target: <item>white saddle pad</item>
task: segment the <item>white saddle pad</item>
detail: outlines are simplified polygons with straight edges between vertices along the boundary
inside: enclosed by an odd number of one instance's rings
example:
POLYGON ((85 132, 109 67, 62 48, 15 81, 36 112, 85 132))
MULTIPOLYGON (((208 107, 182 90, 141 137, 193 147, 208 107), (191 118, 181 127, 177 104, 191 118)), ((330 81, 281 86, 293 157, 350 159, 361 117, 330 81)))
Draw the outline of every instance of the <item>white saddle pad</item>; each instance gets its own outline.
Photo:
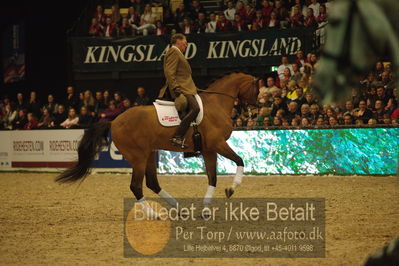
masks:
MULTIPOLYGON (((168 101, 156 100, 153 104, 155 107, 157 113, 158 119, 161 125, 166 127, 170 127, 180 125, 181 121, 179 117, 178 112, 175 107, 174 102, 170 101, 168 101)), ((196 121, 195 119, 196 124, 200 124, 203 118, 203 106, 201 98, 197 93, 195 97, 197 101, 200 108, 200 110, 196 119, 196 121)))

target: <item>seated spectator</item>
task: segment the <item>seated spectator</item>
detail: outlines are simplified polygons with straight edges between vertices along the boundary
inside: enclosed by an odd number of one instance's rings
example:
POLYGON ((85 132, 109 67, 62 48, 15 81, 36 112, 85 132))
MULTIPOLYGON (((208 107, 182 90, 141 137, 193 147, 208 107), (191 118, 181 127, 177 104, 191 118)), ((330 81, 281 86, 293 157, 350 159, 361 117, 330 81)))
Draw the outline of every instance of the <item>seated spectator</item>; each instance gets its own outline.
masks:
POLYGON ((296 127, 300 126, 301 122, 301 120, 296 118, 292 119, 292 120, 290 125, 294 127, 296 127))
POLYGON ((296 55, 296 58, 295 63, 297 64, 300 71, 301 72, 302 72, 304 71, 300 69, 305 66, 306 61, 303 56, 303 51, 299 50, 298 51, 296 55))
POLYGON ((78 124, 79 128, 87 128, 92 124, 94 119, 93 116, 91 116, 87 107, 83 106, 82 106, 80 110, 80 113, 78 119, 78 124))
POLYGON ((315 124, 317 126, 322 126, 326 124, 326 121, 325 121, 323 116, 322 115, 318 117, 315 124))
POLYGON ((40 103, 37 98, 37 95, 35 91, 31 91, 30 96, 29 102, 27 108, 29 113, 33 113, 37 118, 41 113, 41 107, 40 103))
POLYGON ((290 72, 292 71, 292 65, 288 63, 288 57, 286 56, 282 56, 281 62, 283 63, 278 67, 277 72, 280 80, 283 80, 284 78, 284 72, 286 68, 289 68, 290 72))
POLYGON ((305 99, 304 103, 308 104, 310 106, 314 104, 318 105, 317 104, 317 102, 314 97, 312 93, 308 92, 306 92, 305 95, 305 99))
POLYGON ((312 8, 308 8, 307 11, 307 16, 306 16, 304 21, 303 24, 306 27, 314 27, 314 28, 318 26, 316 19, 316 18, 313 13, 313 9, 312 8))
POLYGON ((335 126, 339 125, 336 117, 332 116, 328 118, 329 125, 331 126, 335 126))
POLYGON ((191 22, 190 18, 186 17, 188 18, 184 18, 181 28, 181 33, 186 34, 191 34, 195 32, 194 27, 191 23, 191 22))
POLYGON ((74 108, 70 108, 68 112, 68 116, 66 120, 61 123, 60 126, 67 129, 72 128, 76 128, 78 124, 79 120, 79 118, 76 113, 76 110, 74 108))
POLYGON ((103 7, 101 5, 97 5, 96 9, 96 13, 95 11, 93 18, 95 18, 99 24, 103 26, 104 24, 105 26, 106 19, 106 15, 104 13, 103 7))
POLYGON ((94 111, 91 115, 95 116, 94 115, 94 113, 96 114, 100 113, 107 108, 107 105, 105 105, 103 97, 103 93, 101 91, 97 91, 95 95, 95 100, 94 111))
MULTIPOLYGON (((255 19, 255 11, 252 5, 252 4, 249 3, 245 5, 245 16, 241 18, 248 24, 253 22, 252 21, 255 19)), ((262 10, 259 10, 260 16, 264 21, 263 15, 261 11, 262 10)), ((262 27, 258 29, 262 29, 263 28, 263 24, 262 22, 262 27)))
POLYGON ((43 129, 47 129, 51 127, 51 123, 53 120, 52 114, 50 110, 51 109, 45 108, 43 109, 43 113, 40 119, 39 120, 38 124, 38 128, 43 129))
POLYGON ((316 121, 320 115, 319 108, 320 107, 316 104, 312 104, 310 107, 310 117, 309 117, 312 124, 315 124, 316 122, 316 121))
POLYGON ((280 23, 277 17, 277 16, 276 12, 271 12, 270 18, 266 23, 266 27, 269 28, 278 28, 280 27, 280 23))
POLYGON ((54 120, 50 123, 51 127, 58 128, 62 127, 61 126, 61 123, 65 121, 67 119, 67 115, 65 109, 66 108, 62 105, 58 105, 58 107, 57 111, 54 115, 54 120))
POLYGON ((394 117, 391 121, 391 124, 395 126, 398 126, 399 124, 399 119, 395 118, 394 117))
POLYGON ((38 126, 38 122, 36 117, 34 113, 28 113, 27 116, 27 122, 24 126, 23 129, 26 130, 36 129, 38 126))
POLYGON ((114 93, 114 101, 117 109, 121 109, 123 105, 123 98, 120 92, 118 91, 114 93))
POLYGON ((363 100, 362 99, 359 103, 359 108, 356 110, 354 110, 353 114, 357 121, 358 120, 362 120, 364 122, 362 123, 367 123, 370 118, 372 118, 373 114, 372 111, 366 108, 366 102, 363 100))
POLYGON ((249 127, 250 128, 255 126, 255 122, 253 118, 249 118, 247 122, 247 127, 249 127))
POLYGON ((122 18, 120 12, 119 6, 115 4, 111 6, 111 14, 110 16, 112 21, 113 22, 111 23, 117 27, 121 24, 121 20, 122 18))
POLYGON ((271 126, 271 118, 269 117, 265 117, 263 120, 263 125, 264 127, 268 127, 271 126))
POLYGON ((255 27, 259 30, 260 30, 265 28, 267 23, 263 15, 261 10, 257 10, 256 13, 255 17, 254 17, 253 21, 247 22, 250 23, 252 22, 252 26, 253 28, 255 24, 256 25, 255 27))
POLYGON ((16 111, 17 110, 27 109, 27 105, 24 99, 24 95, 21 93, 17 93, 16 111))
POLYGON ((96 37, 103 36, 102 27, 100 23, 98 22, 97 18, 92 18, 90 27, 88 32, 89 36, 96 37))
POLYGON ((235 121, 234 125, 232 126, 237 127, 243 127, 243 120, 241 118, 237 118, 235 121))
POLYGON ((153 34, 157 36, 159 36, 167 34, 167 27, 164 25, 163 24, 161 20, 157 20, 156 23, 156 27, 153 31, 153 34))
POLYGON ((306 118, 310 119, 312 116, 312 114, 310 110, 310 106, 307 104, 298 105, 300 106, 300 114, 302 118, 306 118))
POLYGON ((110 94, 108 90, 105 90, 103 93, 103 101, 106 107, 107 108, 109 104, 110 100, 111 102, 110 94))
POLYGON ((280 95, 278 95, 274 97, 274 101, 272 105, 272 109, 271 114, 273 117, 276 116, 278 110, 282 109, 286 110, 287 108, 285 103, 280 95))
POLYGON ((236 10, 236 14, 238 14, 242 17, 240 18, 245 18, 246 13, 245 10, 244 3, 241 1, 237 1, 235 9, 236 10))
POLYGON ((142 14, 144 12, 145 4, 143 0, 131 0, 131 6, 133 6, 137 14, 142 14))
POLYGON ((228 21, 233 22, 235 19, 236 10, 234 6, 233 1, 228 1, 227 4, 227 9, 223 12, 227 20, 230 20, 228 21))
POLYGON ((353 123, 353 119, 352 115, 348 112, 344 113, 344 125, 352 125, 353 123))
POLYGON ((95 106, 95 100, 90 90, 86 90, 83 95, 83 100, 81 106, 85 106, 91 114, 92 111, 93 112, 94 112, 95 106))
MULTIPOLYGON (((306 127, 310 125, 310 122, 308 118, 304 117, 302 117, 301 120, 301 126, 306 127)), ((293 120, 295 120, 294 118, 293 120)))
POLYGON ((122 109, 122 113, 123 112, 132 107, 131 105, 131 101, 127 98, 125 98, 122 103, 123 103, 122 109))
POLYGON ((42 111, 43 110, 47 108, 49 111, 51 115, 55 113, 57 111, 58 105, 59 104, 55 103, 53 94, 49 94, 47 98, 47 103, 42 107, 42 111))
POLYGON ((122 20, 122 24, 120 28, 120 36, 129 37, 133 36, 134 34, 134 30, 132 24, 129 23, 128 18, 123 18, 122 20))
POLYGON ((100 115, 100 122, 113 121, 121 112, 121 110, 117 108, 115 101, 110 101, 108 108, 103 111, 100 115))
POLYGON ((384 117, 386 113, 385 109, 384 109, 385 107, 382 101, 381 100, 377 100, 375 103, 375 105, 373 113, 373 117, 377 122, 379 124, 383 124, 384 117))
POLYGON ((300 116, 298 110, 298 104, 294 101, 293 101, 288 104, 288 110, 285 116, 290 123, 294 118, 300 118, 300 116))
POLYGON ((171 25, 175 24, 175 18, 170 8, 171 7, 164 7, 163 10, 163 23, 166 25, 170 24, 171 25))
POLYGON ((148 105, 150 104, 150 100, 146 95, 145 89, 142 87, 138 87, 137 90, 137 96, 133 103, 133 106, 137 106, 148 105))
POLYGON ((248 30, 248 27, 246 21, 242 20, 239 14, 236 14, 232 26, 233 31, 237 32, 246 31, 248 30))
POLYGON ((24 129, 25 126, 28 122, 26 115, 27 111, 26 109, 21 109, 18 111, 18 115, 17 117, 14 121, 13 125, 13 129, 24 129))
POLYGON ((103 29, 103 36, 108 37, 116 37, 118 33, 118 31, 116 25, 112 23, 112 19, 109 17, 107 17, 106 22, 106 24, 103 29))
POLYGON ((194 27, 194 31, 197 33, 204 33, 206 30, 207 22, 206 18, 205 13, 201 12, 198 15, 198 17, 195 22, 194 27))
POLYGON ((346 112, 350 114, 351 116, 354 108, 353 103, 353 102, 349 100, 350 101, 346 101, 345 103, 345 107, 344 112, 346 112))
POLYGON ((281 118, 275 117, 273 119, 273 126, 281 126, 281 122, 282 123, 280 119, 281 118))
POLYGON ((319 14, 316 18, 316 22, 317 22, 319 27, 320 27, 326 24, 328 20, 328 16, 326 8, 327 7, 323 4, 324 5, 320 5, 319 10, 319 14))
POLYGON ((298 6, 294 6, 292 9, 292 13, 289 19, 290 26, 291 28, 295 28, 302 27, 304 24, 304 20, 302 15, 300 11, 298 6))
POLYGON ((15 110, 14 104, 10 103, 12 102, 7 102, 5 106, 3 121, 3 128, 5 129, 9 129, 9 130, 13 129, 13 125, 14 123, 17 118, 17 110, 15 110))
POLYGON ((76 95, 75 91, 73 86, 68 86, 67 89, 67 94, 65 104, 65 108, 69 109, 70 108, 74 108, 78 106, 79 104, 79 99, 78 95, 76 95))
POLYGON ((287 28, 289 24, 290 18, 289 12, 287 10, 283 5, 282 7, 282 3, 280 0, 276 0, 275 3, 274 13, 275 11, 277 15, 277 18, 280 22, 280 26, 283 28, 287 28))
POLYGON ((316 17, 319 16, 320 5, 317 0, 311 0, 311 4, 308 5, 308 10, 311 9, 312 9, 314 14, 316 17))
POLYGON ((175 14, 176 24, 178 24, 180 28, 182 24, 184 18, 189 17, 190 13, 190 12, 186 10, 184 3, 181 3, 177 9, 176 10, 175 14))
POLYGON ((270 5, 268 0, 263 0, 261 3, 261 10, 264 18, 268 21, 270 20, 271 14, 273 10, 273 7, 270 5))
POLYGON ((216 31, 219 32, 227 32, 231 31, 231 25, 230 21, 228 21, 225 17, 223 13, 220 13, 219 15, 219 19, 217 23, 216 31))
POLYGON ((297 81, 296 82, 298 85, 299 83, 302 78, 302 74, 300 73, 299 66, 295 63, 293 64, 292 65, 292 73, 291 80, 297 81))
POLYGON ((217 28, 217 22, 215 13, 211 13, 209 16, 210 20, 206 25, 206 29, 205 32, 208 33, 212 33, 216 32, 217 28))
POLYGON ((128 14, 127 19, 128 17, 128 22, 132 25, 136 25, 134 26, 138 27, 140 22, 140 17, 138 13, 136 11, 134 7, 135 6, 130 6, 128 10, 128 14))
POLYGON ((155 25, 156 15, 152 13, 152 8, 150 4, 146 4, 145 7, 144 12, 141 16, 140 26, 138 27, 134 25, 132 25, 133 28, 137 30, 138 33, 142 33, 144 36, 148 35, 148 33, 153 31, 154 28, 155 30, 155 25))
POLYGON ((199 0, 193 0, 191 4, 190 10, 190 14, 189 17, 193 20, 195 20, 198 16, 199 13, 205 13, 206 11, 202 5, 201 5, 199 0))
POLYGON ((376 93, 377 93, 376 98, 376 100, 381 100, 384 105, 386 105, 387 104, 389 100, 389 96, 386 93, 386 91, 384 87, 378 87, 376 93))

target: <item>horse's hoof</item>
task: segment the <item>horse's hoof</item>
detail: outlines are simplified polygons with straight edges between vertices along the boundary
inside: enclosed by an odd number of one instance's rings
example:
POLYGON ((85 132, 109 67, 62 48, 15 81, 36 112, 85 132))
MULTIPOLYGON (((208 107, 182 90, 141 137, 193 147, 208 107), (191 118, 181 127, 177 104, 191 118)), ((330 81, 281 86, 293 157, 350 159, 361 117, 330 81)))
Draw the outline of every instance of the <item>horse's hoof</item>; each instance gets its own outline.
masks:
POLYGON ((234 194, 234 189, 232 188, 226 188, 225 191, 226 197, 229 198, 234 194))

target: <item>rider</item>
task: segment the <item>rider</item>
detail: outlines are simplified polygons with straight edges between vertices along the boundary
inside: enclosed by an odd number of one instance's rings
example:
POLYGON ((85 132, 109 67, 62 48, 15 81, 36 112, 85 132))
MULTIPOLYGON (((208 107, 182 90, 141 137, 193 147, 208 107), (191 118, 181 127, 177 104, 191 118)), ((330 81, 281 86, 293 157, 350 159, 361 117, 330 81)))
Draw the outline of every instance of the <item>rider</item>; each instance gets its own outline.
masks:
MULTIPOLYGON (((184 144, 184 137, 192 121, 195 120, 200 110, 199 106, 195 97, 197 93, 197 88, 191 76, 192 73, 190 65, 183 54, 187 47, 187 38, 182 34, 178 33, 171 36, 171 46, 165 56, 163 65, 164 69, 164 74, 166 79, 166 83, 161 90, 158 98, 162 98, 166 92, 166 88, 168 88, 173 99, 179 99, 179 101, 186 101, 188 109, 186 114, 171 140, 172 145, 179 146, 183 149, 187 147, 184 144)), ((179 110, 178 106, 176 107, 180 112, 185 110, 179 110)))

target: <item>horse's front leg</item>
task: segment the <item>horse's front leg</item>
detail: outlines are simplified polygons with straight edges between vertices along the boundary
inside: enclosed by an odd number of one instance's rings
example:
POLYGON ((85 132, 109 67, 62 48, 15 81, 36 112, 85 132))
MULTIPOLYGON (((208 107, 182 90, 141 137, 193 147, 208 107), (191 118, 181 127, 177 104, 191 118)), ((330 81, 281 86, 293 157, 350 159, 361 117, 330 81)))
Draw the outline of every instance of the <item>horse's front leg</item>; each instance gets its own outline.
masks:
POLYGON ((146 186, 150 189, 155 193, 157 194, 171 206, 177 208, 178 206, 176 199, 174 198, 168 193, 160 187, 157 176, 156 163, 156 155, 154 151, 152 151, 147 162, 145 174, 146 178, 146 186))
POLYGON ((235 162, 237 166, 237 168, 235 176, 231 187, 225 189, 226 196, 229 198, 233 195, 234 192, 236 187, 241 184, 243 176, 244 168, 244 163, 241 157, 236 154, 227 143, 228 142, 222 141, 224 142, 219 142, 216 146, 216 152, 223 156, 224 157, 229 159, 235 162))
POLYGON ((217 175, 216 171, 217 159, 217 153, 213 151, 202 151, 202 153, 204 160, 206 168, 206 170, 208 178, 208 188, 204 197, 204 198, 203 202, 204 206, 208 206, 211 203, 216 186, 217 182, 217 175))

